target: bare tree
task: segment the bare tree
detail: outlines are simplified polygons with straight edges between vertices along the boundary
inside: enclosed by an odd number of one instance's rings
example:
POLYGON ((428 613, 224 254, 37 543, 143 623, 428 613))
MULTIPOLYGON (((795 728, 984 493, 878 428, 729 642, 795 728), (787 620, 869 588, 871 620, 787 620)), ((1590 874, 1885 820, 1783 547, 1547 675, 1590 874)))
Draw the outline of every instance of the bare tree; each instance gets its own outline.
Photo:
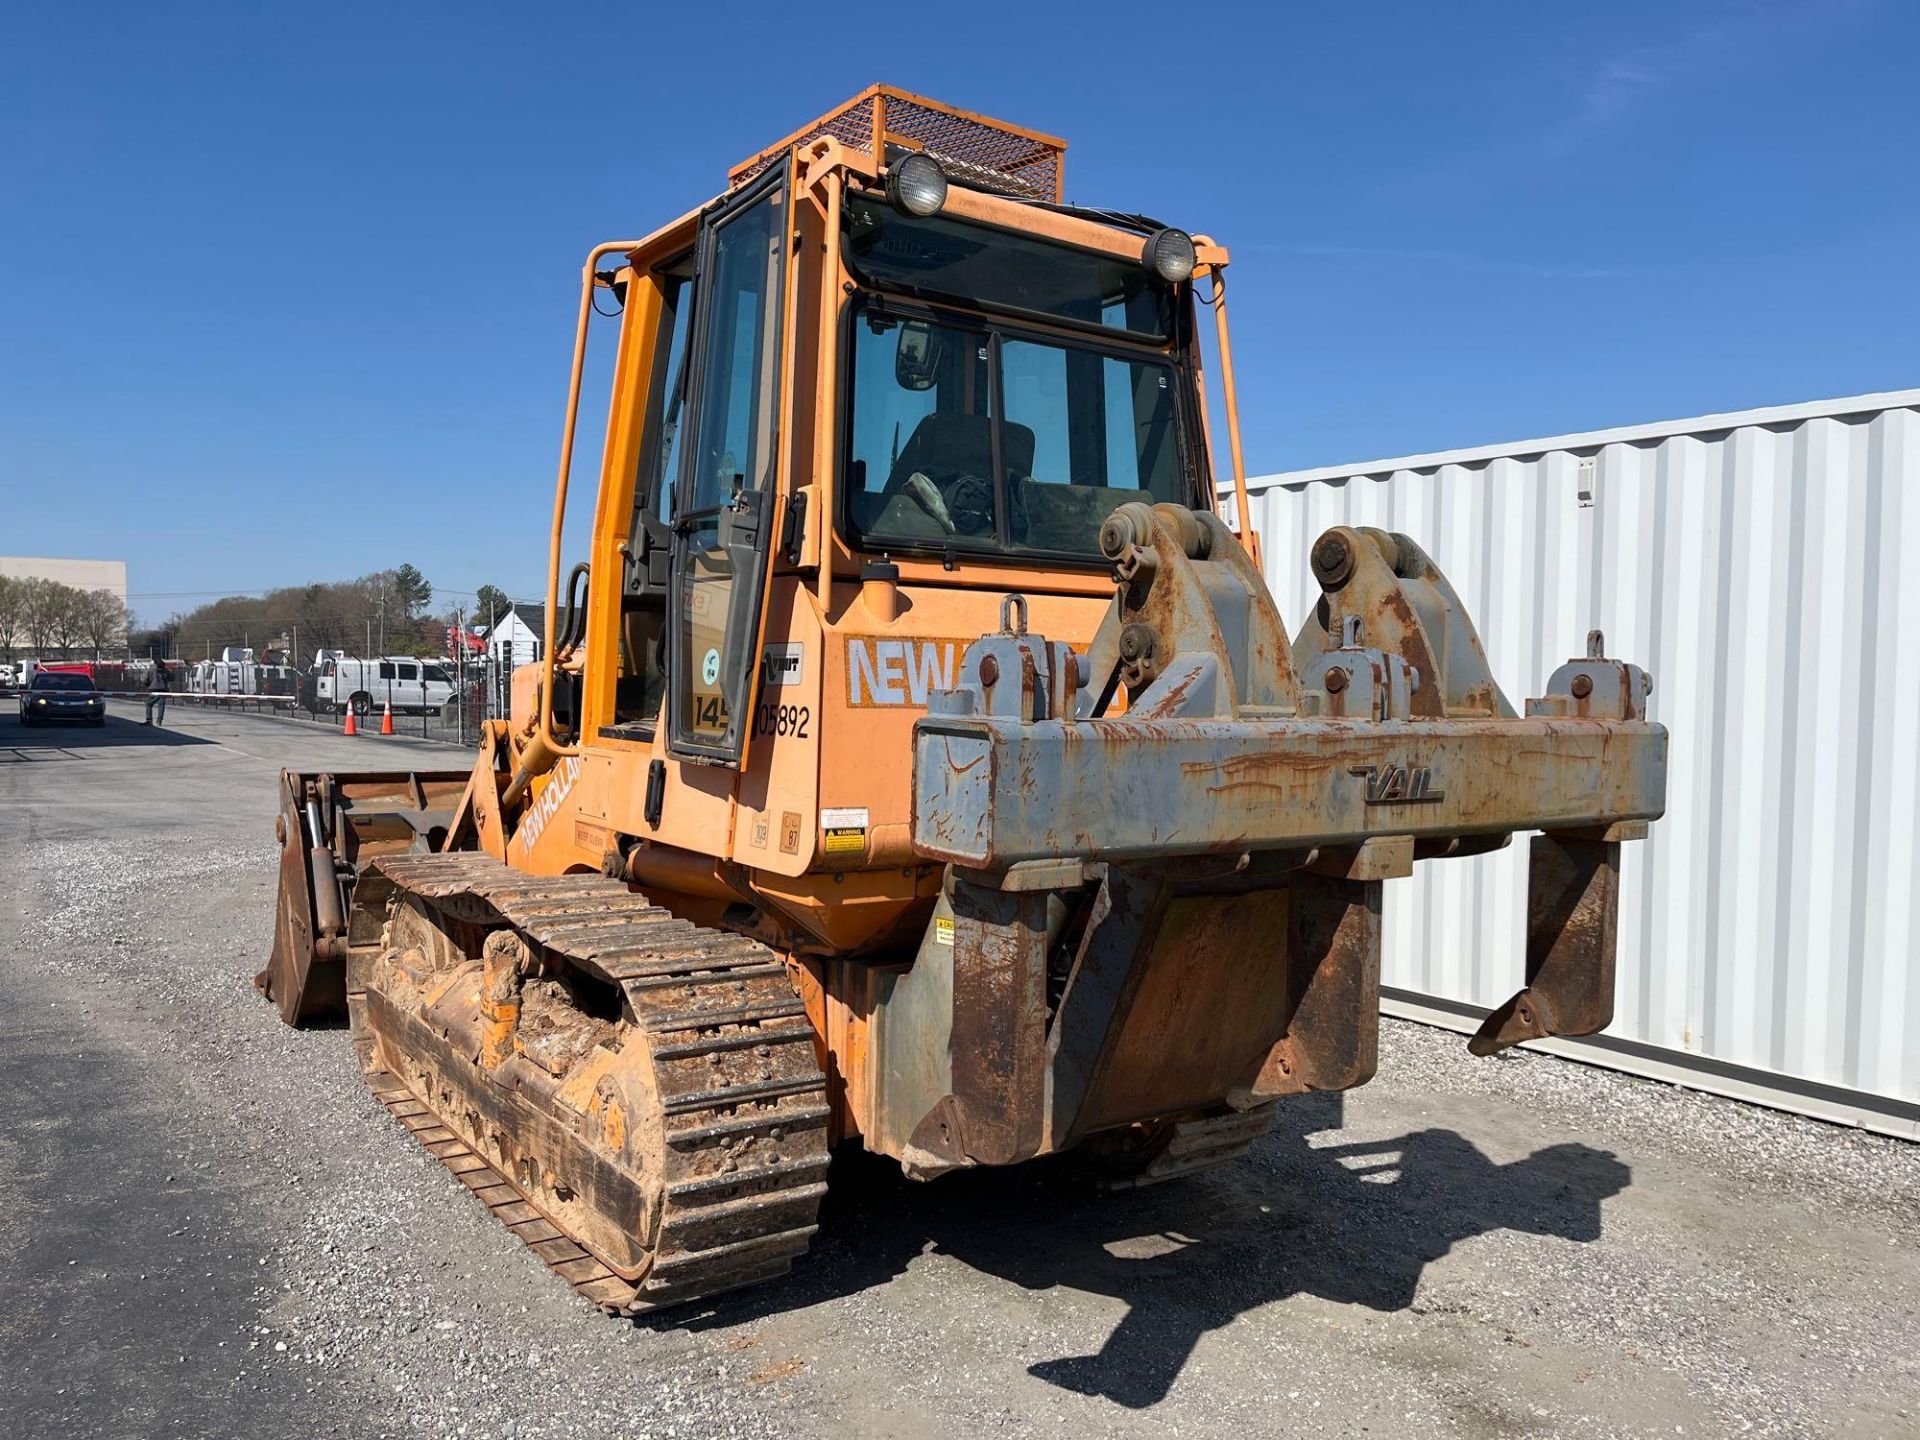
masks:
POLYGON ((26 602, 25 581, 15 577, 0 575, 0 651, 8 661, 12 661, 15 644, 26 633, 26 602))
POLYGON ((343 649, 357 654, 370 645, 377 649, 376 633, 383 631, 389 653, 424 653, 443 649, 444 633, 424 614, 432 589, 424 577, 404 566, 346 581, 312 583, 278 588, 261 595, 227 596, 170 618, 165 628, 173 635, 177 654, 216 654, 226 646, 252 645, 258 649, 284 636, 297 640, 303 660, 310 660, 317 649, 343 649))
POLYGON ((29 577, 22 582, 25 592, 23 615, 25 634, 39 658, 46 659, 56 647, 58 634, 63 628, 62 612, 66 603, 60 593, 68 587, 41 577, 29 577))
POLYGON ((52 635, 64 658, 71 659, 75 644, 83 634, 86 592, 73 586, 53 581, 52 635))
POLYGON ((76 606, 75 622, 78 632, 92 649, 94 660, 99 661, 103 650, 117 647, 125 639, 129 619, 127 606, 115 593, 105 589, 83 592, 76 606))

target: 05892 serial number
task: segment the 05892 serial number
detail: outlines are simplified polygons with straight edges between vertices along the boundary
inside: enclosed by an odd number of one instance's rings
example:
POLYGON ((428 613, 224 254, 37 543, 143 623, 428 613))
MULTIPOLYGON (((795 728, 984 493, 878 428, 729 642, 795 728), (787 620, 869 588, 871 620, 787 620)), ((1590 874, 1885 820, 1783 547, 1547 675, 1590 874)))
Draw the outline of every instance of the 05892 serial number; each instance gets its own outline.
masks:
POLYGON ((805 706, 762 704, 755 707, 753 734, 757 736, 792 736, 796 738, 808 738, 808 727, 811 719, 810 708, 805 706))

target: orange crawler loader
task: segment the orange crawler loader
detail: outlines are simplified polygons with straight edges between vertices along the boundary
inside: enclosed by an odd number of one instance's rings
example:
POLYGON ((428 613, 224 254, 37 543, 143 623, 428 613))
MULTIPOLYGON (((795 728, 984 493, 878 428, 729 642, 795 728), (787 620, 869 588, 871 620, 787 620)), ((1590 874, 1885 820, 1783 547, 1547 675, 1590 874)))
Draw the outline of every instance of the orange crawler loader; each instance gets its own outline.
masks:
POLYGON ((1420 861, 1475 854, 1533 836, 1524 984, 1474 1038, 1474 1051, 1604 1027, 1611 1009, 1619 850, 1664 809, 1666 733, 1646 718, 1647 675, 1605 655, 1598 635, 1518 710, 1497 685, 1470 619, 1437 563, 1409 536, 1336 526, 1307 555, 1322 598, 1289 636, 1256 564, 1238 441, 1221 244, 1133 214, 1064 202, 1061 140, 879 86, 734 167, 725 194, 643 239, 596 246, 586 265, 551 540, 545 649, 513 677, 511 718, 488 723, 471 774, 285 774, 275 949, 259 983, 290 1023, 345 1009, 370 1083, 395 1116, 580 1294, 618 1314, 682 1302, 784 1273, 812 1235, 834 1144, 858 1141, 921 1177, 1078 1149, 1116 1179, 1154 1182, 1233 1160, 1291 1094, 1361 1085, 1375 1069, 1383 885, 1420 861), (589 317, 618 309, 618 342, 591 539, 564 586, 562 526, 589 317), (1233 528, 1217 513, 1214 454, 1230 457, 1233 528), (1210 322, 1217 374, 1203 375, 1200 329, 1210 322))

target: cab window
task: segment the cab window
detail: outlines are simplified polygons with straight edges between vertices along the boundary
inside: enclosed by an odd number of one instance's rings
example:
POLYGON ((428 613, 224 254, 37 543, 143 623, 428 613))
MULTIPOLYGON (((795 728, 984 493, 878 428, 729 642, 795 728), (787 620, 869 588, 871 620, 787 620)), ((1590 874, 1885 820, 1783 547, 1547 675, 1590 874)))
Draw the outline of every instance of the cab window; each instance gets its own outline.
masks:
POLYGON ((852 517, 857 530, 875 537, 943 544, 992 543, 996 532, 990 349, 987 333, 924 321, 901 321, 870 312, 857 327, 853 414, 848 471, 852 517))
POLYGON ((1182 371, 1153 351, 1056 340, 990 323, 973 326, 945 318, 911 316, 873 306, 855 321, 846 478, 847 514, 855 539, 872 548, 991 551, 1044 554, 1099 562, 1098 534, 1107 515, 1127 501, 1182 502, 1186 487, 1177 398, 1182 371))
POLYGON ((621 609, 620 672, 616 681, 614 722, 628 738, 650 738, 665 691, 663 646, 666 632, 666 597, 672 521, 675 513, 675 478, 680 471, 690 387, 691 324, 694 258, 690 252, 656 269, 649 279, 659 287, 661 309, 636 472, 621 609))

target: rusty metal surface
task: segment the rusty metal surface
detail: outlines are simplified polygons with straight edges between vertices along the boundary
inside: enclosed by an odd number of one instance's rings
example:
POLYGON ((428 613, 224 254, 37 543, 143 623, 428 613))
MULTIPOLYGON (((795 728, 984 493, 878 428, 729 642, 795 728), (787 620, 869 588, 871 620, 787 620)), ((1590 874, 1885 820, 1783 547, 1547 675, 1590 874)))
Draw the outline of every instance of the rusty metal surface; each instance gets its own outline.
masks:
POLYGON ((1366 1083, 1377 1067, 1383 884, 1380 880, 1354 880, 1301 871, 1293 877, 1285 964, 1288 978, 1285 1029, 1250 1088, 1253 1100, 1311 1091, 1342 1090, 1366 1083))
POLYGON ((609 1269, 550 1222, 507 1175, 491 1166, 442 1124, 440 1118, 398 1078, 378 1068, 365 1071, 370 1089, 392 1116, 522 1243, 585 1299, 611 1314, 633 1314, 638 1287, 609 1269))
POLYGON ((1073 686, 1028 686, 1013 706, 982 680, 981 662, 1049 652, 1046 641, 1007 628, 970 648, 955 690, 937 695, 914 730, 913 842, 919 855, 986 870, 1041 859, 1133 859, 1345 844, 1396 834, 1427 840, 1655 819, 1665 810, 1665 731, 1644 718, 1645 673, 1604 656, 1599 635, 1589 636, 1588 657, 1561 667, 1520 719, 1498 689, 1472 625, 1437 565, 1407 537, 1337 528, 1322 538, 1313 558, 1328 599, 1289 647, 1261 576, 1214 515, 1135 503, 1116 509, 1100 535, 1117 577, 1115 601, 1087 660, 1112 668, 1073 686), (1128 707, 1118 719, 1104 712, 1121 687, 1128 707))
POLYGON ((983 869, 1054 857, 1128 859, 1352 843, 1375 836, 1439 837, 1586 826, 1620 818, 1657 819, 1665 805, 1665 733, 1644 722, 1415 720, 1378 723, 1324 719, 1147 721, 1130 715, 1114 720, 1021 722, 941 716, 919 721, 915 737, 914 843, 921 855, 983 869))
POLYGON ((1146 949, 1159 931, 1173 887, 1159 876, 1108 865, 1087 904, 1086 926, 1053 1021, 1050 1042, 1053 1064, 1050 1135, 1056 1149, 1081 1132, 1088 1096, 1112 1065, 1122 1029, 1143 978, 1146 949))
POLYGON ((313 1017, 337 1012, 345 1004, 344 967, 322 964, 320 976, 311 975, 314 968, 315 899, 309 857, 303 845, 303 812, 295 776, 283 771, 276 832, 282 840, 273 942, 268 964, 256 979, 256 985, 276 1004, 285 1023, 296 1026, 313 1017))
POLYGON ((348 951, 356 939, 347 926, 348 896, 365 868, 377 857, 429 849, 444 839, 454 808, 470 777, 466 771, 304 772, 282 771, 276 837, 281 849, 274 940, 268 963, 255 977, 255 986, 274 1002, 288 1025, 341 1016, 346 1006, 348 951))
MULTIPOLYGON (((1063 1140, 1147 1118, 1209 1109, 1222 1103, 1245 1074, 1257 1067, 1280 1035, 1287 978, 1284 952, 1289 896, 1283 877, 1279 886, 1235 894, 1185 893, 1172 886, 1155 926, 1141 934, 1115 936, 1117 944, 1137 946, 1129 994, 1109 1013, 1105 1049, 1063 1140)), ((1069 993, 1062 1007, 1088 1003, 1090 997, 1069 993)))
POLYGON ((1091 1144, 1088 1159, 1105 1184, 1146 1184, 1229 1163, 1266 1129, 1271 1109, 1252 1096, 1229 1096, 1237 1080, 1258 1069, 1284 1024, 1287 974, 1270 942, 1287 927, 1288 890, 1222 867, 1185 867, 1180 874, 1097 865, 1040 867, 1000 877, 954 880, 952 943, 929 939, 910 968, 884 977, 875 1029, 868 1145, 899 1156, 910 1173, 922 1179, 965 1164, 1002 1163, 1091 1144), (984 930, 984 946, 969 954, 960 916, 984 930))
POLYGON ((1529 877, 1525 987, 1487 1017, 1468 1045, 1475 1055, 1487 1055, 1534 1038, 1596 1034, 1612 1020, 1619 902, 1619 842, 1540 834, 1532 839, 1529 877))
POLYGON ((1294 643, 1294 661, 1302 665, 1336 644, 1349 625, 1356 623, 1369 644, 1401 658, 1416 670, 1421 681, 1412 695, 1412 713, 1432 716, 1477 714, 1509 717, 1516 713, 1495 680, 1477 630, 1446 576, 1416 541, 1403 534, 1370 528, 1336 526, 1323 533, 1312 548, 1312 570, 1323 591, 1320 600, 1308 613, 1294 643))
POLYGON ((952 1079, 953 1115, 958 1127, 951 1144, 974 1164, 1009 1164, 1039 1153, 1044 1132, 1047 1059, 1047 896, 1043 893, 1003 891, 960 881, 953 884, 952 1079))
POLYGON ((1028 632, 1012 599, 1000 630, 968 648, 954 689, 936 694, 915 730, 912 837, 918 855, 953 865, 956 933, 950 1020, 919 1004, 884 1042, 952 1045, 953 1089, 920 1115, 916 1137, 946 1142, 949 1163, 1023 1158, 1031 1148, 1033 1036, 1046 1033, 1048 1149, 1145 1126, 1148 1139, 1232 1105, 1252 1109, 1289 1094, 1362 1085, 1376 1068, 1384 879, 1408 875, 1417 859, 1483 852, 1539 828, 1530 901, 1528 988, 1489 1020, 1475 1049, 1485 1052, 1533 1035, 1589 1033, 1610 1016, 1618 842, 1641 837, 1665 808, 1667 734, 1645 716, 1650 680, 1638 667, 1608 657, 1598 632, 1518 714, 1494 680, 1473 624, 1433 559, 1404 534, 1335 527, 1310 556, 1324 599, 1290 645, 1259 573, 1215 516, 1168 505, 1117 508, 1100 533, 1117 582, 1113 605, 1084 658, 1028 632), (1072 915, 1070 951, 1039 940, 1042 899, 1072 915), (992 1115, 994 1142, 976 1147, 956 1141, 968 1114, 992 1115))
POLYGON ((1066 141, 886 85, 876 85, 864 91, 780 141, 730 169, 729 185, 738 188, 795 147, 828 135, 880 165, 889 146, 923 149, 937 157, 948 171, 983 187, 1050 201, 1061 200, 1066 141))
POLYGON ((1151 1134, 1137 1153, 1116 1158, 1102 1152, 1092 1157, 1110 1172, 1101 1181, 1109 1189, 1131 1189, 1179 1179, 1236 1162, 1268 1131, 1274 1118, 1274 1106, 1269 1104, 1242 1111, 1229 1109, 1212 1114, 1174 1120, 1151 1134))

